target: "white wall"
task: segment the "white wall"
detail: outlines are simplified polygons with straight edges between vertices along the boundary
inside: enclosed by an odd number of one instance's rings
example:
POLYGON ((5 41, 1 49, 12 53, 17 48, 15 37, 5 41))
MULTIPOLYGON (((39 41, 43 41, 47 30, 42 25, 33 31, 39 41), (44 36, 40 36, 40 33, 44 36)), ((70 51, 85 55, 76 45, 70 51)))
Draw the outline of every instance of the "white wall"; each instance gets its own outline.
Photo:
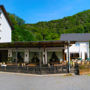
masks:
POLYGON ((25 51, 24 58, 24 62, 28 63, 29 61, 29 50, 27 48, 25 51))
MULTIPOLYGON (((87 57, 89 57, 89 42, 76 42, 76 43, 71 46, 70 45, 69 52, 72 53, 79 53, 79 57, 83 59, 85 59, 85 53, 87 53, 87 57)), ((65 53, 67 53, 67 49, 65 49, 65 53)))
POLYGON ((12 57, 12 50, 10 49, 8 49, 8 57, 12 57))
POLYGON ((9 24, 2 11, 3 10, 0 10, 1 14, 0 19, 0 25, 1 23, 0 28, 0 43, 11 42, 12 38, 11 40, 12 37, 11 36, 11 28, 9 24))

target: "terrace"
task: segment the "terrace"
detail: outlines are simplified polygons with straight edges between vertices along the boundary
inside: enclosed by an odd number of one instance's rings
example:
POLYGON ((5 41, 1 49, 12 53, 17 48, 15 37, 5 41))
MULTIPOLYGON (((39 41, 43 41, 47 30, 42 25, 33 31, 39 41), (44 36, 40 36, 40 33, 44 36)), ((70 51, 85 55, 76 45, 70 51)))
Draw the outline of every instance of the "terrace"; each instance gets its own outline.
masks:
MULTIPOLYGON (((22 42, 6 43, 0 44, 0 70, 3 71, 14 72, 31 73, 41 74, 54 73, 66 73, 70 70, 68 69, 71 68, 71 70, 72 73, 72 69, 74 65, 74 61, 72 60, 70 60, 69 51, 68 49, 68 58, 66 59, 64 51, 67 47, 67 50, 71 44, 76 43, 74 42, 70 42, 70 43, 63 41, 45 41, 41 42, 22 42), (71 67, 70 66, 69 64, 71 63, 71 67)), ((80 61, 79 59, 78 62, 80 61)), ((81 63, 82 65, 82 62, 81 63)))
POLYGON ((6 43, 0 44, 0 53, 1 71, 6 71, 21 72, 26 72, 37 73, 35 72, 41 73, 41 71, 45 71, 49 73, 49 71, 54 73, 56 69, 57 68, 53 68, 58 66, 60 69, 62 65, 60 61, 62 58, 62 61, 64 61, 63 56, 64 51, 63 53, 63 51, 65 47, 63 47, 69 44, 67 42, 55 41, 44 41, 42 42, 22 42, 6 43))

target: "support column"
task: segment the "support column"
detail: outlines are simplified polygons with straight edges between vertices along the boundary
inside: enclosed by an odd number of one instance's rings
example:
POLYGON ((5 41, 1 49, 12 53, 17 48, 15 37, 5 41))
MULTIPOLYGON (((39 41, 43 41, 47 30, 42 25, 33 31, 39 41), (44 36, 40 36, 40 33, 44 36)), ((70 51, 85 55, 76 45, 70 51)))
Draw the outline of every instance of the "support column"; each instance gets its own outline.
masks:
POLYGON ((43 64, 47 64, 47 52, 45 48, 43 51, 43 64))
POLYGON ((12 60, 12 50, 10 48, 8 51, 8 61, 11 62, 12 60))
POLYGON ((70 71, 70 56, 69 47, 70 41, 68 41, 67 51, 67 55, 68 63, 68 74, 70 71))
POLYGON ((8 57, 12 57, 12 50, 10 48, 8 51, 8 57))
POLYGON ((27 63, 29 62, 29 51, 30 50, 26 49, 24 55, 24 62, 27 63))
POLYGON ((18 60, 17 56, 18 52, 16 47, 16 65, 18 60))
POLYGON ((89 59, 90 57, 90 40, 89 42, 89 59))
POLYGON ((90 54, 89 51, 90 53, 89 48, 89 43, 88 41, 87 48, 87 57, 88 59, 90 54))
POLYGON ((47 51, 45 49, 45 64, 47 64, 47 51))
POLYGON ((42 64, 42 60, 41 62, 42 58, 42 55, 40 51, 39 53, 40 59, 39 63, 41 68, 42 64))
POLYGON ((63 61, 67 60, 66 59, 65 53, 63 48, 62 52, 63 54, 63 61))
POLYGON ((82 52, 79 52, 79 58, 82 58, 82 52))
POLYGON ((82 51, 82 60, 85 60, 85 53, 86 52, 82 51))
POLYGON ((45 64, 45 50, 43 50, 43 56, 42 54, 43 58, 43 64, 45 64))
POLYGON ((82 58, 82 53, 81 49, 82 49, 80 44, 79 46, 79 58, 82 58))
POLYGON ((67 63, 68 61, 68 45, 67 47, 66 58, 67 63))

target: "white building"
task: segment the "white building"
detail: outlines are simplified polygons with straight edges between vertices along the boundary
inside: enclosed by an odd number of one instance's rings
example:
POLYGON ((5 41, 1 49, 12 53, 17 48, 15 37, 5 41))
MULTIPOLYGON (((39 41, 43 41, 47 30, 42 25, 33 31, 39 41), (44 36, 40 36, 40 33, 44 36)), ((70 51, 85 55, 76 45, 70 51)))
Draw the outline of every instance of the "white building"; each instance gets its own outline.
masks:
POLYGON ((78 34, 80 33, 74 34, 62 34, 60 39, 62 40, 60 41, 61 40, 57 41, 39 42, 24 42, 16 43, 18 42, 11 43, 12 39, 12 30, 13 28, 11 23, 6 12, 6 11, 3 6, 0 6, 0 62, 2 62, 2 61, 7 59, 11 57, 14 61, 16 58, 16 61, 18 57, 22 57, 24 61, 25 62, 29 63, 37 53, 37 55, 38 59, 43 59, 41 60, 43 64, 48 64, 52 58, 52 62, 53 60, 54 59, 58 61, 67 60, 68 60, 68 52, 66 48, 66 46, 68 46, 66 42, 70 42, 69 46, 70 44, 69 50, 70 58, 73 59, 80 58, 85 59, 90 57, 89 49, 89 45, 90 35, 89 33, 83 34, 78 34), (72 42, 75 41, 75 44, 70 43, 72 42), (3 43, 6 44, 4 47, 3 43), (67 55, 64 55, 64 51, 65 53, 67 55), (55 56, 57 58, 54 58, 55 56), (35 45, 37 46, 34 46, 35 45))
POLYGON ((9 19, 6 11, 4 7, 1 5, 0 8, 0 43, 2 43, 11 42, 12 40, 12 25, 9 19))
MULTIPOLYGON (((80 58, 84 60, 90 57, 89 48, 89 47, 90 33, 74 33, 70 34, 62 34, 61 37, 61 41, 66 41, 70 42, 71 41, 75 41, 76 43, 71 45, 69 48, 69 51, 71 59, 80 58)), ((67 54, 67 49, 65 49, 65 53, 67 54)))

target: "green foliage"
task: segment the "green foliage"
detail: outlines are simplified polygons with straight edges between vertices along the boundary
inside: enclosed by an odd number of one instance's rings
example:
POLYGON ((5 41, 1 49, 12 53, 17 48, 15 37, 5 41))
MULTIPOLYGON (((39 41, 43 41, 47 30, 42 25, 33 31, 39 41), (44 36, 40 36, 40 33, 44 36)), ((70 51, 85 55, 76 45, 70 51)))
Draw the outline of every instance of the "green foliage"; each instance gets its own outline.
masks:
POLYGON ((22 20, 22 19, 18 17, 13 14, 9 14, 9 16, 14 26, 15 30, 13 30, 13 32, 12 37, 13 41, 41 41, 45 40, 43 41, 48 40, 58 40, 60 39, 60 35, 64 33, 90 33, 90 10, 86 10, 88 11, 84 11, 72 16, 66 17, 65 17, 62 19, 49 21, 47 22, 39 22, 35 24, 25 24, 24 20, 22 20))
POLYGON ((25 21, 17 16, 13 15, 15 14, 10 14, 8 13, 9 16, 11 20, 13 25, 21 25, 25 24, 25 21))
POLYGON ((16 25, 15 30, 14 29, 12 35, 13 37, 12 36, 13 41, 35 41, 34 35, 29 31, 19 26, 18 28, 16 25))

